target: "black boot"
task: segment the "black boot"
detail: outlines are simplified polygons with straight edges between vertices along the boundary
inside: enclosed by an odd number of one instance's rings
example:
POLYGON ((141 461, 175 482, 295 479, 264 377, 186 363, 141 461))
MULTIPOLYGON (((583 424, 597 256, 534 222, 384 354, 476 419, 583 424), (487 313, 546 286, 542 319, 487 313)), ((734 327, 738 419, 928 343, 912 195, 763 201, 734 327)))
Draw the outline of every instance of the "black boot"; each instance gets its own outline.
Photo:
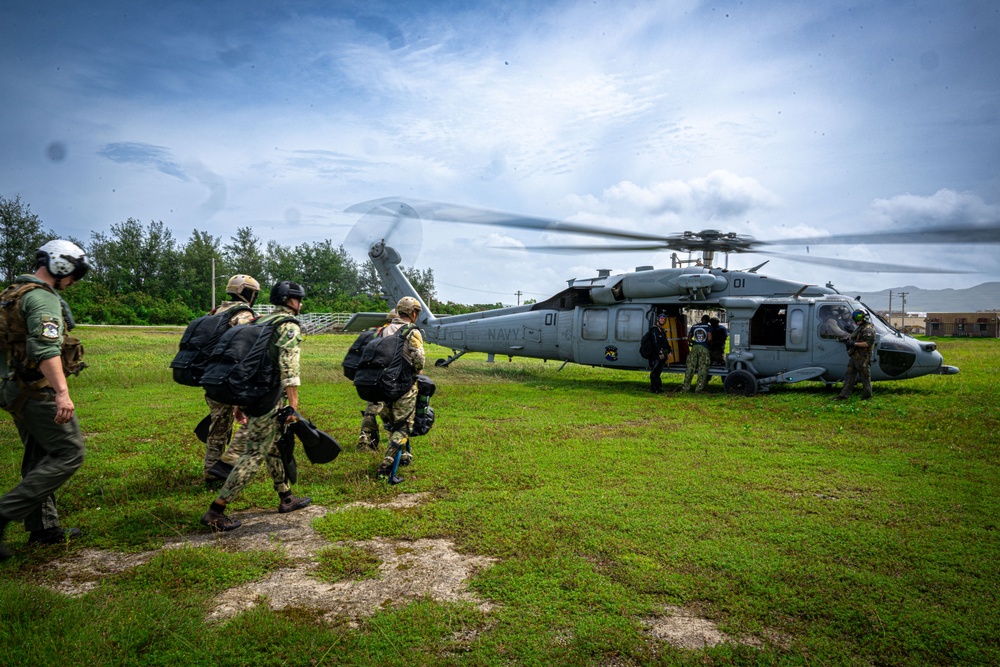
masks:
POLYGON ((34 543, 50 545, 65 543, 68 539, 74 539, 82 535, 82 531, 78 528, 72 528, 64 529, 55 527, 30 532, 28 542, 30 544, 34 543))

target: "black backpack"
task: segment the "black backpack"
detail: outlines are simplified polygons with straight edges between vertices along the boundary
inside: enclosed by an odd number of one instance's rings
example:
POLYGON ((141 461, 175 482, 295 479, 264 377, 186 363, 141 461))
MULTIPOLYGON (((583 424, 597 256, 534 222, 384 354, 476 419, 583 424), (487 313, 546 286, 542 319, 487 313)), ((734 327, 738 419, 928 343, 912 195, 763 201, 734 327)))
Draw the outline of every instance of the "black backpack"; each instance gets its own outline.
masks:
POLYGON ((373 338, 364 348, 354 376, 354 384, 360 398, 369 402, 394 402, 407 393, 413 385, 416 374, 414 368, 403 356, 407 337, 417 328, 412 325, 406 325, 390 336, 373 338))
POLYGON ((642 337, 640 341, 639 352, 640 355, 643 359, 650 360, 658 356, 652 329, 649 329, 642 337))
POLYGON ((242 311, 252 311, 248 305, 239 305, 224 311, 202 316, 189 323, 179 343, 179 350, 169 366, 173 371, 174 382, 188 386, 200 386, 200 380, 210 356, 220 339, 230 328, 230 321, 234 315, 242 311))
POLYGON ((273 409, 281 393, 279 370, 271 353, 271 345, 277 325, 287 322, 299 322, 293 317, 282 314, 264 316, 253 323, 233 327, 224 334, 214 349, 201 379, 207 397, 222 404, 240 406, 249 416, 261 416, 273 409))
POLYGON ((370 329, 362 332, 356 339, 347 352, 342 363, 344 374, 348 379, 353 380, 365 346, 379 333, 380 329, 370 329))

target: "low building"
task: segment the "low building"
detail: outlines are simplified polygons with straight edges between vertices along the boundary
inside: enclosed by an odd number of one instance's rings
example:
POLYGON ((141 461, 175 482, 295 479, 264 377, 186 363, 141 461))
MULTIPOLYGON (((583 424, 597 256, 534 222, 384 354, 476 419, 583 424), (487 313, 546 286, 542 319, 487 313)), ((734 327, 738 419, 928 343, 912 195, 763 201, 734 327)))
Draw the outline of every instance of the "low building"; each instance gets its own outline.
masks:
POLYGON ((1000 321, 1000 311, 978 311, 970 313, 936 313, 928 312, 924 322, 926 335, 934 337, 976 337, 997 338, 1000 321))

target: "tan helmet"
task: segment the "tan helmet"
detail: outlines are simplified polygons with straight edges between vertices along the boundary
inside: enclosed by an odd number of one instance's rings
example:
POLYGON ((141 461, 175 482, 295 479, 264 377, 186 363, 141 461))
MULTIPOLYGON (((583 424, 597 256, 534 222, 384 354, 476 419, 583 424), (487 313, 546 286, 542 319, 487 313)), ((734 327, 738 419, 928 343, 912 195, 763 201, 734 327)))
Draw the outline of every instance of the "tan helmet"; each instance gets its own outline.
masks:
POLYGON ((256 298, 260 290, 260 284, 251 276, 243 274, 238 274, 231 277, 226 288, 226 292, 236 298, 252 305, 256 298))
POLYGON ((419 314, 422 309, 418 300, 410 296, 405 296, 400 299, 397 304, 395 309, 399 315, 404 315, 419 314))
POLYGON ((386 322, 390 322, 398 317, 398 315, 396 309, 392 309, 387 313, 386 318, 386 322))

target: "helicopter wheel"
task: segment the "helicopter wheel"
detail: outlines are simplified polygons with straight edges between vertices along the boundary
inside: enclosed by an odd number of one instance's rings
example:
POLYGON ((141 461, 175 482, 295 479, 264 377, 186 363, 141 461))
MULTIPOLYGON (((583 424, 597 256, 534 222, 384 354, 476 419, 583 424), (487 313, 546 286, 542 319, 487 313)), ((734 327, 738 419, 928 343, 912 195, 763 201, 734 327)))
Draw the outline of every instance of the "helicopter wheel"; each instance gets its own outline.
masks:
POLYGON ((758 383, 753 374, 748 371, 740 369, 732 371, 724 380, 724 388, 727 394, 735 396, 744 396, 749 397, 755 395, 758 390, 758 383))
POLYGON ((444 359, 437 359, 435 362, 435 366, 438 367, 443 367, 447 365, 447 361, 444 359))

